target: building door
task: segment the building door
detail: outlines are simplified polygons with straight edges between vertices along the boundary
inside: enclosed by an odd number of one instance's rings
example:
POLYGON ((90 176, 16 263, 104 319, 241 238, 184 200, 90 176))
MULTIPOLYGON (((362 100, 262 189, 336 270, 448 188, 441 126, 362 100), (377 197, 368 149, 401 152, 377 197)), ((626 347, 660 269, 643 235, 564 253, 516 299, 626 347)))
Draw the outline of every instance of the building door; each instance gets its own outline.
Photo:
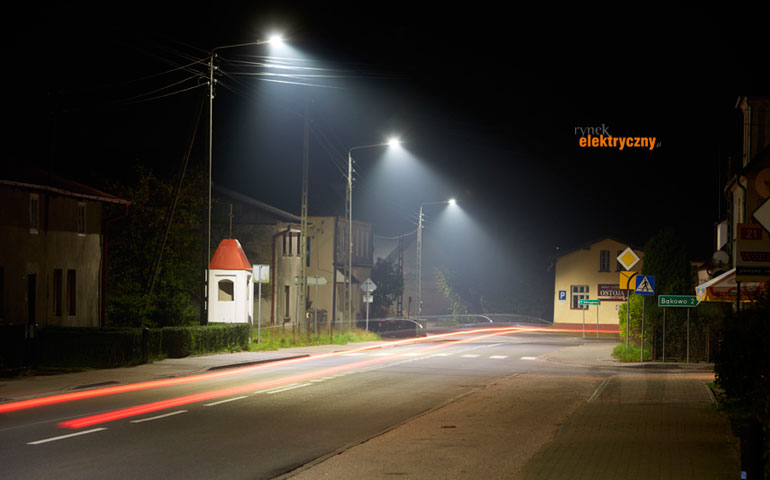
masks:
POLYGON ((35 308, 36 304, 36 274, 32 273, 27 275, 27 310, 28 314, 27 325, 34 325, 36 316, 35 308))

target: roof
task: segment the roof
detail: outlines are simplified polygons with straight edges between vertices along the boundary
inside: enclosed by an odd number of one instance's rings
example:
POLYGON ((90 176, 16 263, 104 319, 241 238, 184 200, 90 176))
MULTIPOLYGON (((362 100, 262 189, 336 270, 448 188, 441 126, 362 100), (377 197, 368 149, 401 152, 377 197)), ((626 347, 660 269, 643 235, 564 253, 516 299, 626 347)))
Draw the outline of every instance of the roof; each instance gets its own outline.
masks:
POLYGON ((245 254, 238 240, 234 239, 225 239, 221 241, 210 262, 209 268, 213 270, 246 270, 251 271, 252 267, 245 254))
POLYGON ((248 196, 220 186, 215 184, 213 187, 216 192, 247 205, 249 205, 273 214, 286 221, 301 222, 301 217, 265 203, 248 196))
POLYGON ((606 240, 611 240, 616 242, 627 246, 632 248, 636 252, 643 252, 642 249, 630 243, 614 237, 608 236, 604 236, 589 242, 584 243, 584 244, 559 253, 555 255, 556 258, 560 258, 580 250, 590 250, 591 247, 596 244, 606 240))
POLYGON ((59 176, 51 172, 24 165, 8 164, 0 172, 0 184, 22 189, 49 192, 60 195, 89 200, 125 205, 130 205, 129 201, 59 176))

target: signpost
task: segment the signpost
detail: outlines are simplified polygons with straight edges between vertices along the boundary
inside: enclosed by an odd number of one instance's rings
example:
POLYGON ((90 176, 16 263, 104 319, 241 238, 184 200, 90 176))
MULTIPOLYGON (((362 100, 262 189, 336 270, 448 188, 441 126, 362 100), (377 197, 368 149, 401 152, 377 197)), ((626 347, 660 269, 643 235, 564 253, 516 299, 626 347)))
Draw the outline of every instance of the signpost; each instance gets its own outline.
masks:
POLYGON ((620 287, 628 291, 627 302, 627 321, 626 344, 626 350, 628 350, 629 342, 630 304, 630 284, 631 280, 636 274, 636 272, 629 272, 630 269, 640 261, 640 259, 636 253, 628 246, 617 258, 617 260, 626 271, 624 272, 620 272, 620 287))
MULTIPOLYGON (((658 298, 658 307, 674 307, 687 308, 687 323, 686 346, 686 362, 689 363, 689 330, 690 308, 696 307, 700 302, 698 301, 696 296, 682 295, 660 295, 658 298)), ((666 311, 664 308, 663 315, 663 362, 665 362, 665 335, 666 331, 665 327, 666 311)))
POLYGON ((365 293, 364 301, 366 304, 366 329, 368 332, 369 318, 369 306, 373 299, 371 294, 377 287, 375 283, 370 279, 372 278, 367 278, 360 287, 365 293))
POLYGON ((318 297, 318 285, 325 285, 327 282, 326 278, 321 276, 307 276, 307 286, 314 285, 315 287, 315 298, 313 303, 314 307, 314 316, 315 332, 318 336, 318 321, 317 317, 318 307, 317 301, 318 297))
POLYGON ((269 283, 270 269, 269 265, 252 265, 252 278, 254 282, 258 283, 258 334, 257 343, 261 343, 261 300, 262 294, 261 287, 262 283, 269 283))
MULTIPOLYGON (((598 339, 599 319, 599 314, 598 307, 602 301, 598 300, 586 299, 581 299, 578 301, 579 305, 584 305, 586 306, 593 305, 597 306, 597 326, 596 335, 598 339)), ((583 310, 583 338, 585 338, 585 310, 583 310)))

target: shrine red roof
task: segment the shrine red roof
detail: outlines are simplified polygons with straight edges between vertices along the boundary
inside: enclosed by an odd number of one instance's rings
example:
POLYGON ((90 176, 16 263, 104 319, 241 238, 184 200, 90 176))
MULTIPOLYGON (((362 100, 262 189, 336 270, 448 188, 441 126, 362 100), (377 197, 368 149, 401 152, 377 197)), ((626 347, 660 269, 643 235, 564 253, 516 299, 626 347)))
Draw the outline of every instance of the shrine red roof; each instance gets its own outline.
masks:
POLYGON ((209 268, 221 270, 246 270, 251 271, 252 267, 245 254, 238 240, 234 239, 223 239, 220 243, 210 262, 209 268))

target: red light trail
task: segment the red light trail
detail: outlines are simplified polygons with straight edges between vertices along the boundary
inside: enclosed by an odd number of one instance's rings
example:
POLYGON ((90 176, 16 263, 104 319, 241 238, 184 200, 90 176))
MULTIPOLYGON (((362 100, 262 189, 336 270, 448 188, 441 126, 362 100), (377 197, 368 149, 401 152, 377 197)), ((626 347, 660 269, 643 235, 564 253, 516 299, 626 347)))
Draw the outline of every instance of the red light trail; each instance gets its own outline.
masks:
MULTIPOLYGON (((223 397, 272 388, 334 374, 388 361, 389 357, 375 358, 282 378, 193 394, 131 407, 61 422, 57 425, 62 428, 77 429, 126 418, 184 405, 223 397)), ((519 327, 509 327, 504 329, 495 329, 495 332, 427 347, 417 350, 417 352, 423 353, 444 348, 455 345, 477 341, 486 338, 519 330, 519 327)), ((486 329, 487 333, 491 329, 486 329)))
POLYGON ((473 334, 481 332, 507 332, 512 333, 516 331, 555 331, 551 329, 545 329, 538 327, 530 327, 517 326, 513 327, 502 327, 479 329, 453 332, 412 339, 407 339, 391 342, 384 345, 368 346, 358 348, 311 356, 278 361, 262 364, 177 378, 173 378, 141 382, 131 384, 100 388, 84 391, 67 393, 32 399, 0 404, 0 414, 20 410, 110 395, 178 385, 243 374, 288 365, 364 351, 424 341, 429 341, 461 335, 473 334))

